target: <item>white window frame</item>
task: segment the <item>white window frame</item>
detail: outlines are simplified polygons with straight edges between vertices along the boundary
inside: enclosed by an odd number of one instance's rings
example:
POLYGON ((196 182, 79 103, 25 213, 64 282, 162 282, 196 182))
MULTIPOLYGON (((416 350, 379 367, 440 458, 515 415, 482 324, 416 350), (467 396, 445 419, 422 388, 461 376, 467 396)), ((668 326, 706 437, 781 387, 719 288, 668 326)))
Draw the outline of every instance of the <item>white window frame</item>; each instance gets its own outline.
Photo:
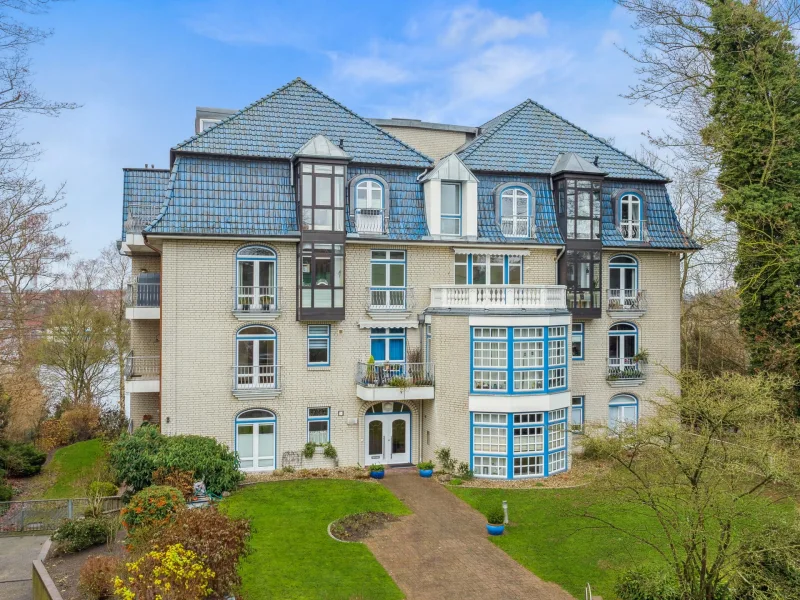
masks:
POLYGON ((510 186, 502 191, 500 200, 501 226, 501 231, 505 237, 516 237, 525 238, 530 237, 530 233, 531 197, 527 190, 520 187, 510 186), (523 197, 525 200, 525 215, 518 214, 518 206, 517 201, 523 197), (512 204, 512 215, 506 215, 504 208, 504 202, 509 199, 512 204))
MULTIPOLYGON (((459 182, 443 181, 441 184, 442 188, 447 185, 451 185, 455 187, 457 191, 458 203, 458 213, 446 213, 441 209, 440 216, 440 231, 442 236, 459 237, 462 235, 463 225, 462 221, 463 213, 463 195, 462 184, 459 182), (445 232, 443 226, 445 221, 455 221, 458 225, 458 229, 457 233, 445 232)), ((443 203, 441 203, 439 208, 443 208, 443 203)), ((442 196, 440 195, 440 200, 442 196)))

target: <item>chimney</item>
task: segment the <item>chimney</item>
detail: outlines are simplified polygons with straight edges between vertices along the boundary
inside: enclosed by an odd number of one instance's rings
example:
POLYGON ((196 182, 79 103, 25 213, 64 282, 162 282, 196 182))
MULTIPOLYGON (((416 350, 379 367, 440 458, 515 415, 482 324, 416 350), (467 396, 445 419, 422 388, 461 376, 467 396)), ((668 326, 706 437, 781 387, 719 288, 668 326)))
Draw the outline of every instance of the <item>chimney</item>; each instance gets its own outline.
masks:
POLYGON ((340 149, 344 150, 344 139, 342 138, 340 138, 339 143, 339 145, 338 143, 340 149))
POLYGON ((593 163, 595 167, 598 167, 599 157, 600 156, 595 156, 593 163))

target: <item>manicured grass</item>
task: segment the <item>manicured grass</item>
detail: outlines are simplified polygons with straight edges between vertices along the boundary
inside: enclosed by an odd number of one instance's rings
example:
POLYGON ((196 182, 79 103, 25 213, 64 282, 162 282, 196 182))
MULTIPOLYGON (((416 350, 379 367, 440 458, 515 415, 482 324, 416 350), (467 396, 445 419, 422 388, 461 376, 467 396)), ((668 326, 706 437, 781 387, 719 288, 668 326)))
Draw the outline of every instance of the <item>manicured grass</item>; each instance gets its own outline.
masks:
MULTIPOLYGON (((658 554, 651 548, 615 531, 598 525, 588 519, 578 515, 578 507, 583 503, 585 494, 592 494, 591 487, 558 490, 506 490, 450 487, 454 493, 482 513, 493 504, 499 505, 503 499, 508 501, 510 525, 503 536, 490 539, 521 564, 543 579, 557 583, 574 596, 583 598, 586 582, 590 583, 594 593, 608 600, 615 598, 614 584, 619 573, 627 568, 660 560, 658 554)), ((621 526, 634 527, 647 527, 648 517, 631 513, 614 506, 602 506, 602 516, 621 526)))
POLYGON ((106 454, 103 441, 99 439, 93 439, 63 447, 57 450, 52 459, 44 468, 40 476, 46 483, 47 487, 38 497, 45 499, 84 497, 87 481, 101 469, 106 459, 106 454))
POLYGON ((251 485, 236 492, 221 505, 233 515, 250 517, 253 530, 251 543, 253 551, 240 565, 244 596, 249 600, 276 599, 340 599, 363 598, 400 599, 404 596, 364 544, 338 542, 330 538, 326 530, 329 523, 345 515, 367 511, 380 511, 403 515, 409 512, 401 502, 382 486, 367 482, 340 480, 298 480, 251 485))

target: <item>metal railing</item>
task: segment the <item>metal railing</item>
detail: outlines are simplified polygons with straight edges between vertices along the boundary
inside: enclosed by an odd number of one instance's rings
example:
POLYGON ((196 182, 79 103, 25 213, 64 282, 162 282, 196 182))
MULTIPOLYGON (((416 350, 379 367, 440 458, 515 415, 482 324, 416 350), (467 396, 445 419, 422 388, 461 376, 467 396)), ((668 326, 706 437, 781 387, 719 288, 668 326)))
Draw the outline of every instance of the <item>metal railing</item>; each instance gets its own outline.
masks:
POLYGON ((386 213, 384 209, 378 209, 356 208, 354 216, 354 222, 357 233, 385 233, 385 219, 386 213))
POLYGON ((279 389, 279 381, 280 365, 264 365, 254 366, 251 365, 247 366, 235 366, 234 387, 237 390, 260 389, 279 389))
POLYGON ((367 287, 367 310, 413 310, 415 303, 414 288, 380 287, 367 287))
POLYGON ((396 388, 434 386, 434 363, 410 363, 406 362, 396 363, 376 363, 358 362, 356 372, 356 384, 367 387, 395 387, 396 388))
POLYGON ((279 305, 278 300, 279 298, 280 288, 273 286, 238 286, 236 290, 233 309, 237 311, 262 312, 273 312, 278 310, 279 305))
POLYGON ((635 380, 644 379, 645 375, 642 363, 632 358, 608 358, 608 372, 607 379, 612 381, 617 380, 635 380))
POLYGON ((645 294, 644 290, 626 289, 607 289, 608 310, 626 311, 627 310, 644 310, 646 307, 645 294))
POLYGON ((432 285, 431 290, 431 307, 456 308, 503 308, 536 309, 566 309, 566 286, 524 285, 432 285))
POLYGON ((134 356, 129 354, 125 360, 125 377, 127 380, 136 379, 158 379, 160 372, 160 356, 134 356))
POLYGON ((125 300, 128 307, 160 307, 160 282, 156 282, 140 283, 136 283, 128 284, 126 296, 125 300))
POLYGON ((501 217, 501 230, 504 236, 509 237, 531 237, 531 233, 533 224, 532 219, 528 217, 501 217))
MULTIPOLYGON (((86 510, 91 505, 88 498, 75 498, 73 499, 31 500, 0 502, 0 535, 5 534, 29 532, 50 532, 56 530, 65 519, 83 517, 86 510)), ((121 498, 116 496, 102 498, 101 512, 110 513, 120 510, 122 506, 121 498)))
POLYGON ((646 229, 644 220, 622 220, 619 224, 618 229, 624 239, 628 241, 646 241, 646 229))

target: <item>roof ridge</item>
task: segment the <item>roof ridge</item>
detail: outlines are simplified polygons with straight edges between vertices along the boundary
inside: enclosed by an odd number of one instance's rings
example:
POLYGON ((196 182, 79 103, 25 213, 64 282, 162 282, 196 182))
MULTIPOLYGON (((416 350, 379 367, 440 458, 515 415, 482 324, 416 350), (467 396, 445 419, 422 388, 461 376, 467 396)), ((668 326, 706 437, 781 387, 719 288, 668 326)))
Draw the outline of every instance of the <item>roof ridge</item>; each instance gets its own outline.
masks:
POLYGON ((168 209, 170 206, 173 199, 174 185, 177 174, 177 169, 182 157, 178 156, 172 166, 171 173, 167 187, 168 192, 166 201, 164 203, 157 217, 148 225, 143 229, 144 233, 149 233, 154 226, 159 223, 166 214, 168 209))
POLYGON ((605 140, 594 135, 588 131, 577 125, 539 103, 529 98, 527 101, 567 124, 575 128, 597 141, 618 153, 626 157, 667 181, 668 178, 625 152, 615 147, 605 140))
POLYGON ((171 170, 168 168, 153 168, 131 167, 123 167, 122 170, 125 171, 135 171, 158 172, 168 172, 171 170))
POLYGON ((176 145, 173 149, 178 150, 209 132, 213 131, 218 127, 239 116, 249 109, 270 99, 291 86, 297 84, 302 84, 311 90, 356 118, 373 129, 397 142, 418 156, 432 164, 435 162, 432 159, 388 132, 373 124, 366 119, 300 77, 297 77, 291 81, 226 118, 215 124, 207 129, 196 134, 176 145))
POLYGON ((484 133, 477 137, 464 148, 457 153, 467 158, 474 150, 478 148, 490 138, 524 107, 531 100, 526 100, 518 105, 508 110, 487 122, 488 123, 496 119, 500 119, 496 124, 491 127, 484 133))

